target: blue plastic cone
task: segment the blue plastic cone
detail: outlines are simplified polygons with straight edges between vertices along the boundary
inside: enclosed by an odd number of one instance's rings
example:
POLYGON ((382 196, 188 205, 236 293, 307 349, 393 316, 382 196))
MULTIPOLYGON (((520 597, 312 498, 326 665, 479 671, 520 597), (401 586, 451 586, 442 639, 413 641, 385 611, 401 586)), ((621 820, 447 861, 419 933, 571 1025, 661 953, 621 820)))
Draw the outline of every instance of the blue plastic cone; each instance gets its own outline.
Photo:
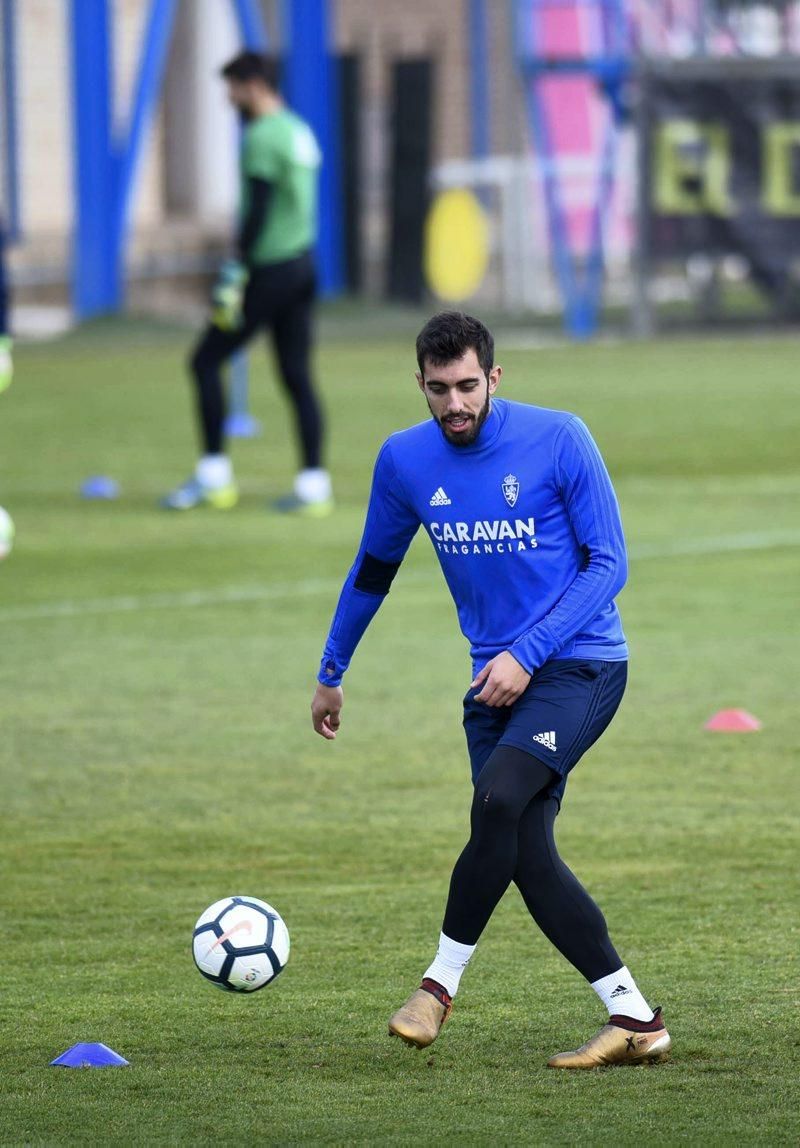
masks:
POLYGON ((225 423, 225 431, 228 436, 236 438, 250 438, 259 437, 261 433, 261 423, 246 411, 234 412, 227 416, 225 423))
POLYGON ((128 1066, 129 1062, 107 1046, 101 1043, 78 1043, 50 1062, 51 1066, 57 1066, 79 1068, 97 1068, 115 1066, 128 1066))
POLYGON ((112 500, 119 497, 120 489, 116 480, 108 476, 102 475, 95 475, 85 479, 80 488, 80 496, 86 499, 105 500, 112 500))

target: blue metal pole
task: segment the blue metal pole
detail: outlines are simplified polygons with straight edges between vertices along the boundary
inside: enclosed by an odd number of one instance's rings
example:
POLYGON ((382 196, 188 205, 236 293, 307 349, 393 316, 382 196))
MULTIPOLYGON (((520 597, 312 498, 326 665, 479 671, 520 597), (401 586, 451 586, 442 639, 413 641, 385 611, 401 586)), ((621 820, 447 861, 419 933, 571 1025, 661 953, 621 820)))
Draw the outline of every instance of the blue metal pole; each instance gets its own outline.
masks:
MULTIPOLYGON (((230 368, 229 410, 225 425, 226 432, 230 437, 247 438, 258 436, 261 428, 259 421, 253 417, 249 410, 249 379, 247 351, 243 348, 232 357, 230 368)), ((234 10, 243 41, 248 49, 259 51, 267 51, 268 39, 258 0, 234 0, 234 10)))
POLYGON ((268 40, 266 30, 258 0, 234 0, 235 12, 242 36, 243 41, 248 49, 259 51, 263 51, 267 48, 268 40))
POLYGON ((16 0, 2 0, 0 15, 2 22, 2 70, 3 104, 5 120, 5 198, 7 211, 5 221, 7 238, 12 241, 19 239, 21 232, 21 220, 19 190, 19 143, 17 107, 16 58, 16 0))
POLYGON ((530 77, 525 80, 529 115, 533 129, 533 136, 538 146, 543 189, 549 222, 553 261, 565 306, 565 323, 571 334, 579 334, 580 318, 579 290, 569 246, 568 228, 561 200, 556 160, 553 149, 546 117, 538 87, 538 79, 530 77))
POLYGON ((323 294, 335 294, 344 288, 344 259, 341 220, 341 200, 338 86, 334 63, 329 52, 329 38, 326 0, 283 0, 283 21, 286 62, 285 91, 290 105, 310 123, 323 151, 323 164, 320 182, 320 230, 318 248, 320 283, 323 294))
POLYGON ((113 206, 116 194, 114 166, 111 151, 112 64, 108 6, 105 0, 71 0, 70 15, 73 100, 72 107, 74 140, 76 217, 73 241, 73 266, 72 289, 74 309, 79 318, 117 309, 122 301, 121 267, 114 248, 114 223, 113 206))
POLYGON ((625 60, 628 29, 622 0, 608 0, 603 5, 604 20, 600 29, 600 41, 611 66, 606 74, 608 107, 608 119, 601 151, 597 190, 592 225, 589 258, 586 277, 586 296, 596 315, 599 310, 605 269, 605 259, 603 227, 609 213, 613 193, 616 156, 617 126, 623 105, 622 88, 629 74, 629 68, 625 60))
MULTIPOLYGON (((565 324, 572 334, 577 334, 581 323, 580 316, 579 289, 570 252, 567 222, 561 199, 556 160, 543 101, 539 88, 539 73, 523 76, 533 138, 538 148, 546 208, 549 221, 553 260, 565 307, 565 324)), ((518 31, 524 31, 524 37, 517 42, 526 46, 523 50, 531 61, 540 58, 536 4, 527 4, 522 0, 517 0, 518 31), (524 14, 527 10, 530 23, 524 28, 524 14)))
POLYGON ((128 227, 128 216, 146 135, 152 124, 177 6, 177 0, 152 0, 139 62, 136 87, 127 132, 116 140, 113 136, 114 87, 109 4, 106 0, 71 0, 71 38, 76 171, 76 215, 73 280, 73 302, 79 318, 121 309, 124 293, 124 256, 128 227))
POLYGON ((608 214, 614 186, 614 166, 616 151, 616 134, 613 108, 609 107, 608 112, 609 121, 607 125, 601 153, 597 189, 592 219, 590 244, 585 277, 585 292, 586 306, 593 316, 592 331, 596 325, 596 318, 601 301, 605 263, 604 240, 603 227, 608 214))
POLYGON ((115 159, 118 166, 117 185, 115 252, 116 258, 122 263, 125 249, 130 211, 145 138, 152 124, 160 91, 177 8, 177 0, 152 0, 139 58, 137 81, 130 114, 127 135, 115 150, 115 159))
POLYGON ((485 0, 468 0, 470 77, 471 93, 471 150, 474 158, 484 158, 490 154, 490 102, 488 78, 490 65, 488 27, 485 0))
POLYGON ((538 17, 542 10, 537 0, 516 0, 514 12, 519 65, 525 87, 532 133, 540 155, 544 189, 552 245, 553 259, 565 306, 565 328, 575 338, 586 338, 596 331, 602 292, 604 268, 603 229, 613 193, 616 127, 623 110, 621 91, 630 69, 629 31, 622 0, 547 0, 547 7, 585 7, 594 18, 595 42, 587 54, 563 59, 546 57, 538 42, 538 17), (609 99, 608 121, 603 140, 598 150, 598 175, 592 210, 589 246, 582 275, 578 269, 571 245, 558 172, 558 158, 553 149, 548 119, 539 89, 541 78, 555 74, 589 75, 605 88, 609 99))

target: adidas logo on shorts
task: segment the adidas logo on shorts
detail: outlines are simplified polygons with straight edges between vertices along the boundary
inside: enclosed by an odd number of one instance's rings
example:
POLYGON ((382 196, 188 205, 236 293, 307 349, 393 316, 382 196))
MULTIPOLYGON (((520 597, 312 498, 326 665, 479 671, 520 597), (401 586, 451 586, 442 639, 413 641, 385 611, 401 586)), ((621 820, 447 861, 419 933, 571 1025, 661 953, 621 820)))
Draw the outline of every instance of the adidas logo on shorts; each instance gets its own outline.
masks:
POLYGON ((451 505, 451 500, 447 495, 443 488, 440 486, 433 495, 430 500, 430 506, 440 506, 451 505))
POLYGON ((532 740, 544 746, 550 750, 556 753, 556 735, 554 730, 533 735, 532 740))

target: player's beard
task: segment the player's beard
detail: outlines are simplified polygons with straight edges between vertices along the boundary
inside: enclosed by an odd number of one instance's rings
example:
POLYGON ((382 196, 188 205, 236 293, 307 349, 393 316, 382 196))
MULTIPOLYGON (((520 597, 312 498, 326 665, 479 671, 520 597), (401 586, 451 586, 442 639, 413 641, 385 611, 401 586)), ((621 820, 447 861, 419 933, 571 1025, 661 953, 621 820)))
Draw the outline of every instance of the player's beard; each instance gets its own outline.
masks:
POLYGON ((454 446, 463 447, 474 444, 489 413, 491 397, 487 389, 486 401, 480 411, 475 415, 470 414, 467 416, 473 420, 473 424, 471 428, 457 434, 448 433, 447 426, 447 415, 443 418, 438 418, 430 407, 430 402, 428 401, 429 408, 433 417, 438 423, 447 441, 454 446))

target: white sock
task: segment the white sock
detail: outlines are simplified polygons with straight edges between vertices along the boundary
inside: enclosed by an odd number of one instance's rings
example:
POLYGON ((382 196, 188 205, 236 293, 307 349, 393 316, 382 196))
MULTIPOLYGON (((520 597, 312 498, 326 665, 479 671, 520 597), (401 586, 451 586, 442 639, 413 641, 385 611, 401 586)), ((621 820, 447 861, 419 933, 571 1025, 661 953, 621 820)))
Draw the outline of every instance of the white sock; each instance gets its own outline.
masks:
POLYGON ((441 932, 437 952, 433 962, 424 974, 424 978, 432 979, 441 985, 451 997, 455 996, 462 975, 477 945, 467 945, 452 940, 441 932))
POLYGON ((653 1018, 654 1013, 640 992, 627 967, 623 968, 592 983, 591 986, 598 995, 608 1010, 609 1015, 618 1014, 646 1022, 653 1018))
POLYGON ((233 471, 230 458, 224 454, 213 454, 201 457, 197 464, 195 474, 201 485, 209 489, 217 489, 231 484, 233 480, 233 471))
POLYGON ((324 468, 308 468, 299 472, 294 481, 294 494, 304 502, 323 502, 329 500, 332 496, 332 486, 329 473, 324 468))

